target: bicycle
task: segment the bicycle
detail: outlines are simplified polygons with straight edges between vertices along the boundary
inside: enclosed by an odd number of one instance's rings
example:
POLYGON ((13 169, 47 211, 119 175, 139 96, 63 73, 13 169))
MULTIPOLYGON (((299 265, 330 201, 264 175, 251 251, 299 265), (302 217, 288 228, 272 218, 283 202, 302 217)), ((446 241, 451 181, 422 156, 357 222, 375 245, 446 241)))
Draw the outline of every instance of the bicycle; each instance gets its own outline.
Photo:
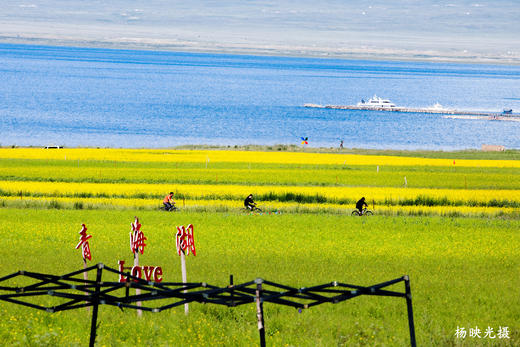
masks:
POLYGON ((368 208, 363 208, 361 212, 360 211, 356 209, 357 210, 352 211, 351 215, 354 216, 369 216, 373 215, 373 212, 367 209, 368 208))
POLYGON ((160 210, 168 212, 177 211, 180 210, 174 205, 172 205, 168 210, 164 204, 163 205, 159 207, 159 211, 160 210))
POLYGON ((245 207, 245 210, 248 212, 262 212, 262 210, 256 206, 251 206, 251 208, 247 207, 245 207))

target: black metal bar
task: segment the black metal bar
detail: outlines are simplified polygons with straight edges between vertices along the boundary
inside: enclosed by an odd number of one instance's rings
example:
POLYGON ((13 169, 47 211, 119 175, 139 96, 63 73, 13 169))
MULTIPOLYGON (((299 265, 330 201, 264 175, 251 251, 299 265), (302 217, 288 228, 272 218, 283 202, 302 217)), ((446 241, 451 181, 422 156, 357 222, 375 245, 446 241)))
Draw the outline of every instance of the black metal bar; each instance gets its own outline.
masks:
POLYGON ((89 303, 84 303, 82 304, 75 305, 64 307, 64 308, 60 306, 53 308, 53 313, 56 312, 67 311, 82 308, 90 308, 91 304, 89 303))
POLYGON ((230 274, 230 282, 229 286, 231 289, 230 295, 231 299, 231 306, 234 306, 234 291, 233 289, 234 285, 234 281, 233 274, 230 274))
POLYGON ((150 312, 154 312, 158 310, 157 308, 153 308, 141 306, 127 304, 112 302, 101 302, 106 305, 115 306, 121 308, 128 308, 138 310, 146 311, 150 312))
MULTIPOLYGON (((64 305, 57 306, 53 308, 53 312, 57 312, 64 311, 72 310, 81 308, 88 307, 92 306, 90 302, 86 302, 81 304, 73 305, 72 304, 64 305)), ((80 301, 75 301, 78 302, 80 301)))
POLYGON ((285 289, 289 291, 299 290, 296 288, 288 286, 273 282, 265 280, 264 281, 263 283, 266 285, 274 286, 275 287, 285 289))
POLYGON ((187 302, 183 300, 183 301, 176 302, 172 304, 170 304, 163 306, 159 307, 158 310, 161 311, 165 310, 182 305, 186 303, 187 302))
POLYGON ((14 277, 16 277, 22 275, 22 271, 17 271, 19 272, 16 272, 12 274, 5 276, 1 278, 0 277, 0 282, 2 282, 14 277))
MULTIPOLYGON (((60 280, 82 281, 84 282, 84 280, 76 279, 71 277, 78 274, 82 273, 87 272, 95 268, 95 265, 84 269, 79 270, 60 276, 49 274, 37 273, 25 271, 20 271, 19 273, 24 276, 38 279, 43 282, 29 286, 23 288, 27 290, 49 283, 60 284, 60 280)), ((89 282, 91 281, 86 281, 89 282)))
POLYGON ((277 304, 283 305, 285 306, 289 306, 297 308, 304 308, 305 304, 285 299, 277 298, 267 298, 263 297, 262 300, 264 302, 271 302, 277 304))
POLYGON ((41 306, 13 299, 9 298, 4 298, 1 300, 5 301, 20 305, 29 307, 45 311, 49 311, 49 308, 45 307, 46 306, 41 306))
POLYGON ((410 284, 409 276, 405 275, 403 278, 405 283, 406 300, 407 306, 408 317, 410 336, 410 342, 412 347, 416 346, 415 332, 413 316, 412 302, 412 298, 410 284))
POLYGON ((406 297, 406 294, 404 293, 391 291, 385 290, 377 289, 373 292, 369 292, 364 295, 368 295, 379 296, 400 297, 406 297))
POLYGON ((98 264, 97 272, 96 277, 96 287, 94 295, 92 295, 93 301, 92 299, 93 307, 91 326, 90 339, 89 347, 94 347, 95 343, 96 335, 97 324, 97 320, 99 305, 99 297, 101 282, 102 272, 103 268, 103 264, 98 264))
POLYGON ((347 284, 338 282, 334 282, 338 288, 339 287, 349 288, 356 289, 362 289, 367 287, 357 285, 347 284))
POLYGON ((6 294, 0 295, 0 300, 4 300, 6 298, 25 297, 39 296, 44 295, 48 295, 49 293, 49 291, 45 290, 40 290, 38 291, 24 292, 18 293, 6 294))
POLYGON ((0 292, 11 292, 11 294, 0 294, 0 300, 46 311, 50 313, 84 307, 93 306, 90 339, 90 347, 95 345, 99 306, 104 304, 119 307, 154 312, 159 312, 191 302, 218 304, 232 307, 256 302, 258 326, 261 346, 266 346, 263 303, 267 302, 299 308, 308 308, 329 302, 335 304, 361 295, 403 297, 407 300, 407 306, 411 346, 416 346, 410 285, 408 275, 393 280, 366 287, 336 282, 332 282, 311 287, 295 288, 285 285, 260 279, 236 285, 232 274, 228 285, 221 288, 205 283, 151 282, 132 276, 128 273, 122 273, 101 264, 60 276, 22 271, 0 278, 0 282, 19 276, 25 276, 37 281, 24 287, 16 287, 0 286, 0 292), (28 298, 44 295, 54 296, 63 300, 58 306, 45 307, 18 300, 20 298, 28 298), (127 279, 127 283, 111 282, 102 282, 101 278, 103 270, 122 275, 127 279), (135 302, 148 302, 159 299, 171 301, 166 305, 155 307, 135 306, 135 302), (96 281, 80 279, 71 277, 97 268, 96 281), (402 281, 405 281, 405 293, 381 289, 402 281), (129 288, 137 288, 142 290, 142 294, 129 296, 129 288), (80 291, 84 294, 75 294, 80 291), (126 293, 118 292, 126 290, 126 293))
POLYGON ((229 302, 229 306, 233 306, 238 305, 240 301, 250 302, 254 301, 254 296, 242 294, 243 293, 235 293, 231 296, 225 295, 227 293, 221 293, 223 294, 207 295, 201 295, 205 298, 210 299, 210 298, 215 299, 219 299, 226 300, 229 302))
POLYGON ((127 286, 127 283, 125 283, 125 298, 128 298, 130 294, 129 292, 130 288, 129 282, 127 286))
POLYGON ((92 270, 96 269, 97 265, 92 265, 92 266, 82 269, 66 274, 60 277, 63 278, 68 278, 82 273, 91 271, 92 270))
MULTIPOLYGON (((348 291, 354 290, 356 289, 350 289, 332 288, 322 288, 320 289, 312 289, 309 291, 313 293, 330 294, 342 294, 348 291)), ((303 291, 306 292, 308 291, 303 291)))
POLYGON ((262 284, 263 280, 262 279, 258 279, 254 282, 256 282, 256 296, 257 314, 258 328, 260 336, 260 345, 261 347, 265 347, 266 346, 265 337, 265 331, 264 318, 263 309, 262 288, 262 284))
POLYGON ((404 277, 402 277, 382 283, 371 286, 377 289, 378 289, 389 286, 393 284, 400 283, 398 282, 404 281, 404 277))

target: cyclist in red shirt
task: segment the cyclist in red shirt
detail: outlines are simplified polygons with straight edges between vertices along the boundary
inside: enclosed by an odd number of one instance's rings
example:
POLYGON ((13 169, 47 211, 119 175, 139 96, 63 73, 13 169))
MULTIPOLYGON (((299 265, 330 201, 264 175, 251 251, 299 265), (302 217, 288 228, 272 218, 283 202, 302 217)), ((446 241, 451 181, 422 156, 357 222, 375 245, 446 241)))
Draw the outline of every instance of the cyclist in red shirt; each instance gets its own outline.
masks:
POLYGON ((175 209, 175 203, 173 200, 173 192, 171 192, 167 195, 166 195, 163 201, 166 211, 170 211, 174 209, 175 209))

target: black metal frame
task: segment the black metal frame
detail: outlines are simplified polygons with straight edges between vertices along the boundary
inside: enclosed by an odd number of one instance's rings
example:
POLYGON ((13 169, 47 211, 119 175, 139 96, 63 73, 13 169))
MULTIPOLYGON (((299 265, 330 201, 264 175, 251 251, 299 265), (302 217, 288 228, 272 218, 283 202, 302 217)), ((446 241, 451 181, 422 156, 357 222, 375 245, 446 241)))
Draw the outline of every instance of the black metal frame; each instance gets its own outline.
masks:
POLYGON ((411 346, 416 346, 410 283, 409 277, 405 276, 389 281, 367 287, 336 282, 332 282, 311 287, 296 288, 260 279, 235 285, 230 275, 230 285, 223 287, 214 286, 206 283, 151 282, 132 276, 128 272, 122 273, 101 263, 90 267, 59 276, 25 271, 19 271, 0 279, 0 284, 4 282, 20 276, 34 279, 39 282, 22 287, 10 286, 0 286, 0 300, 46 311, 50 313, 93 306, 89 346, 93 347, 95 343, 99 305, 110 305, 118 307, 153 312, 159 312, 191 302, 208 303, 233 307, 256 302, 260 345, 265 347, 265 330, 263 308, 264 302, 294 307, 300 309, 305 309, 324 303, 337 303, 363 295, 401 297, 406 299, 411 346), (65 302, 55 306, 48 307, 24 301, 21 299, 46 295, 62 298, 65 302), (123 283, 102 281, 103 270, 126 277, 127 281, 123 283), (136 302, 145 302, 168 299, 173 302, 158 307, 136 306, 136 302), (382 289, 403 281, 405 285, 405 293, 382 289), (96 272, 96 281, 76 277, 84 272, 96 272), (141 289, 141 295, 130 295, 130 288, 141 289))

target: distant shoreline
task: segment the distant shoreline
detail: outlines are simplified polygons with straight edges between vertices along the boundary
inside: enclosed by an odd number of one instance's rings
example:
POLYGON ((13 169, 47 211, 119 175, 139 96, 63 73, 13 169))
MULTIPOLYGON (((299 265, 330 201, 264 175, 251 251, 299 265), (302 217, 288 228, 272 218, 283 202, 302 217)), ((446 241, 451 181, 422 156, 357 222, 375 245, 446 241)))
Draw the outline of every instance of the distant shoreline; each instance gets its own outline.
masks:
MULTIPOLYGON (((440 150, 408 150, 386 149, 343 148, 335 147, 304 147, 292 144, 260 145, 242 145, 228 146, 206 145, 183 145, 170 147, 158 148, 142 147, 138 148, 100 147, 78 146, 74 147, 62 146, 51 146, 50 151, 74 149, 99 149, 122 150, 136 151, 140 150, 155 151, 170 151, 174 150, 187 151, 240 151, 263 152, 287 152, 302 153, 325 154, 350 154, 363 155, 386 156, 418 157, 429 158, 468 159, 490 159, 492 158, 504 160, 520 160, 520 149, 509 149, 499 152, 488 152, 477 149, 470 149, 446 151, 440 150)), ((44 149, 46 146, 0 146, 0 149, 25 148, 44 149)))
POLYGON ((0 35, 0 43, 5 44, 33 45, 38 46, 92 48, 102 49, 175 52, 210 54, 224 54, 241 55, 308 58, 356 60, 428 62, 435 63, 453 63, 483 65, 499 65, 520 66, 520 57, 482 56, 468 56, 452 55, 441 52, 426 52, 400 51, 390 52, 386 49, 376 50, 366 50, 358 48, 354 48, 349 51, 341 51, 330 48, 286 46, 279 46, 259 47, 254 45, 248 46, 230 43, 216 44, 203 44, 196 42, 171 42, 157 43, 144 39, 140 40, 136 39, 124 41, 82 40, 13 36, 0 35))

